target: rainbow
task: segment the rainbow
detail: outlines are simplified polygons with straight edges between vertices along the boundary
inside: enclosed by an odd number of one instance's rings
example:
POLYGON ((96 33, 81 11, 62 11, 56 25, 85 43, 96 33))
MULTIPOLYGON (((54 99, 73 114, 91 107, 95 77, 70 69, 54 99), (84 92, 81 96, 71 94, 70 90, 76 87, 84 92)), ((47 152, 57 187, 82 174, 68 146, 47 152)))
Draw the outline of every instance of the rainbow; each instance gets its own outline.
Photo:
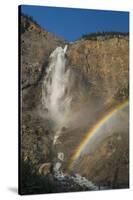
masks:
POLYGON ((113 114, 114 114, 118 111, 122 109, 128 105, 128 100, 124 101, 124 102, 119 104, 105 115, 93 125, 85 135, 85 136, 76 149, 73 154, 71 158, 70 159, 69 166, 68 164, 68 169, 69 171, 72 167, 74 163, 74 161, 76 161, 80 155, 83 150, 86 146, 88 142, 92 135, 94 135, 105 123, 105 122, 111 118, 113 114))

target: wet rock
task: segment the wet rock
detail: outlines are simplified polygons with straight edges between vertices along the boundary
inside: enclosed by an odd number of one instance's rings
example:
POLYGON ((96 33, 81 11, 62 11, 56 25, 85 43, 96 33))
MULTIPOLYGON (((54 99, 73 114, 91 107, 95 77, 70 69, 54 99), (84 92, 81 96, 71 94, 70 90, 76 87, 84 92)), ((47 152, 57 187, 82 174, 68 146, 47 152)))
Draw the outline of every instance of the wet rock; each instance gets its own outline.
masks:
POLYGON ((52 164, 50 163, 45 163, 41 165, 39 169, 39 174, 44 175, 46 175, 50 173, 51 172, 51 168, 52 164))

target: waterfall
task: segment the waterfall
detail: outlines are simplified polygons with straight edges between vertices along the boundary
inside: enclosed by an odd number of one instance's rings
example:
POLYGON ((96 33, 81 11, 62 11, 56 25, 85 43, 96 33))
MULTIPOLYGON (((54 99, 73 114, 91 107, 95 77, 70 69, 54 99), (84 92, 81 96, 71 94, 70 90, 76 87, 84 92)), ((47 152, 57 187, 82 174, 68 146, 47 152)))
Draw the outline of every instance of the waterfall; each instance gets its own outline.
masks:
POLYGON ((50 64, 47 70, 45 79, 43 83, 42 94, 42 102, 44 106, 48 111, 50 118, 57 124, 61 123, 64 119, 68 112, 70 107, 71 97, 65 94, 68 92, 69 84, 70 73, 69 69, 66 69, 66 61, 65 54, 67 50, 67 44, 64 48, 64 50, 62 47, 58 47, 51 53, 50 58, 50 64))
POLYGON ((58 180, 64 183, 67 182, 69 182, 69 184, 73 182, 77 183, 79 186, 89 188, 87 189, 96 190, 100 189, 97 187, 99 186, 96 186, 93 182, 78 174, 68 175, 70 174, 64 174, 61 169, 61 165, 63 165, 59 162, 57 162, 54 167, 54 177, 58 180))
MULTIPOLYGON (((65 56, 67 49, 67 44, 64 48, 61 47, 57 47, 51 54, 49 58, 50 59, 50 63, 47 69, 45 78, 44 79, 42 87, 42 103, 45 109, 48 113, 49 118, 55 122, 55 125, 56 129, 53 141, 53 145, 58 144, 57 140, 60 135, 62 131, 61 129, 65 123, 65 119, 66 120, 69 113, 70 111, 72 115, 71 109, 72 95, 71 90, 72 92, 76 85, 74 83, 74 76, 75 74, 70 73, 70 69, 66 68, 66 56, 65 56)), ((71 175, 67 174, 64 174, 62 170, 62 163, 64 160, 64 153, 62 152, 57 152, 57 162, 54 163, 54 167, 53 169, 54 173, 54 177, 58 180, 64 183, 66 182, 66 184, 70 182, 75 183, 82 187, 86 187, 89 189, 97 190, 98 188, 90 181, 83 177, 78 174, 71 175)), ((81 85, 80 89, 77 91, 81 93, 82 89, 82 83, 79 75, 77 80, 81 85)), ((76 114, 74 115, 73 113, 73 117, 77 115, 76 114)))

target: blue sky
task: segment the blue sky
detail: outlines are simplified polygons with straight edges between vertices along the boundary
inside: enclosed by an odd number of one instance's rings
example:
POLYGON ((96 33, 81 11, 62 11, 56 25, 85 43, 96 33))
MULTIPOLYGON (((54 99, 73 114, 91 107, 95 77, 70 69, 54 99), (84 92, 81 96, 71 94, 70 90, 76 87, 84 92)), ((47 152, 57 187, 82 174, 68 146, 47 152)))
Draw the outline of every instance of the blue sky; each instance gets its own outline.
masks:
POLYGON ((127 12, 113 11, 91 10, 87 9, 83 9, 61 8, 53 7, 35 6, 29 6, 24 5, 20 7, 23 13, 33 17, 33 18, 42 28, 46 29, 50 32, 54 33, 58 36, 60 36, 69 41, 73 41, 79 38, 84 34, 95 32, 109 31, 128 32, 129 32, 129 13, 127 12))

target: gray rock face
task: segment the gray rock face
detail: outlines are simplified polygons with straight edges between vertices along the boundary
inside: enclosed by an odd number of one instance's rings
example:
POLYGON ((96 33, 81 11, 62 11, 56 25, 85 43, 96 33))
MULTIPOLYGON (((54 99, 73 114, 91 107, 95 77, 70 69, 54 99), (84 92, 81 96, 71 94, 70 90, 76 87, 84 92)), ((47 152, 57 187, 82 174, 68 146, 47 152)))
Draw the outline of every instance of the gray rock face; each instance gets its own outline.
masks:
POLYGON ((21 62, 22 84, 22 88, 29 87, 27 86, 34 85, 41 78, 42 74, 45 70, 44 68, 47 67, 47 62, 50 54, 58 45, 62 45, 64 44, 64 40, 42 29, 24 16, 21 16, 21 53, 21 62))

